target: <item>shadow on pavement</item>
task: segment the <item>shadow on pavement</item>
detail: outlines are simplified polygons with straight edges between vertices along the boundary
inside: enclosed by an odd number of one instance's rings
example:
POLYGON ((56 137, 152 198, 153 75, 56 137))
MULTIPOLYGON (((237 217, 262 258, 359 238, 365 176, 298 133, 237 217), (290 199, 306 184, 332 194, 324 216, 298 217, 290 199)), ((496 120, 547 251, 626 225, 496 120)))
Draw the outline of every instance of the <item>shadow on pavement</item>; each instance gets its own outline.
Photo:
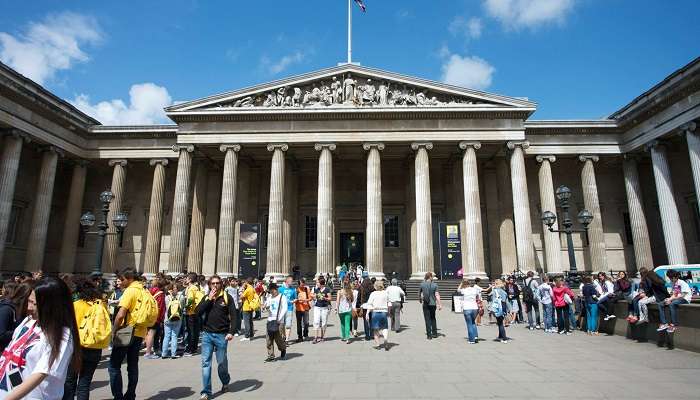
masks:
POLYGON ((109 381, 92 381, 90 386, 90 390, 94 390, 99 388, 104 387, 109 385, 109 381))
POLYGON ((284 360, 280 360, 283 361, 288 360, 296 358, 301 357, 304 355, 300 353, 287 353, 284 360))
POLYGON ((195 394, 191 387, 175 387, 165 391, 162 391, 155 395, 147 398, 146 400, 159 400, 176 399, 180 399, 189 398, 195 394))
POLYGON ((243 379, 245 380, 240 380, 233 382, 229 384, 229 392, 240 392, 242 391, 247 392, 251 392, 256 390, 262 387, 263 382, 255 379, 243 379))

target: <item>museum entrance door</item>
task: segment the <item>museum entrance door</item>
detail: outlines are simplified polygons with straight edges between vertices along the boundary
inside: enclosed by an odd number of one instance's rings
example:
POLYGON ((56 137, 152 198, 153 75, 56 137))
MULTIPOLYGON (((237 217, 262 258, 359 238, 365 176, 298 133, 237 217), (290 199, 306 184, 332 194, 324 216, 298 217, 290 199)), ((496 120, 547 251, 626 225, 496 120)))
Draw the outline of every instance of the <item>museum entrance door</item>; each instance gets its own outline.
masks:
POLYGON ((350 232, 346 233, 340 233, 340 264, 344 263, 347 265, 353 262, 358 262, 363 265, 365 264, 364 255, 365 257, 364 240, 364 233, 356 232, 350 232))

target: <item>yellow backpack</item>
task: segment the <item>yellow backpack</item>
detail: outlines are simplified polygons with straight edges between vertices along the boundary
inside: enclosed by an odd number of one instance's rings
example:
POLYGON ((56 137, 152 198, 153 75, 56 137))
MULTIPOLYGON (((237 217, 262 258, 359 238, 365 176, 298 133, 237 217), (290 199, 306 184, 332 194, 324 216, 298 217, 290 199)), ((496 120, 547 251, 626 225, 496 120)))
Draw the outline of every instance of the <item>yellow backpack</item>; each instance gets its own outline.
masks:
POLYGON ((250 298, 249 305, 252 310, 256 310, 260 309, 261 305, 260 296, 256 294, 255 294, 251 300, 250 298))
POLYGON ((152 327, 156 323, 159 313, 158 306, 155 299, 146 289, 142 289, 141 293, 137 301, 137 303, 132 313, 133 320, 136 326, 152 327))
POLYGON ((78 328, 81 346, 89 348, 98 349, 106 348, 109 344, 112 328, 111 319, 106 307, 101 300, 96 300, 92 302, 87 302, 90 306, 89 310, 83 317, 82 321, 79 321, 78 328))
POLYGON ((193 312, 205 296, 204 292, 198 285, 194 285, 187 289, 187 308, 186 306, 188 312, 193 312))

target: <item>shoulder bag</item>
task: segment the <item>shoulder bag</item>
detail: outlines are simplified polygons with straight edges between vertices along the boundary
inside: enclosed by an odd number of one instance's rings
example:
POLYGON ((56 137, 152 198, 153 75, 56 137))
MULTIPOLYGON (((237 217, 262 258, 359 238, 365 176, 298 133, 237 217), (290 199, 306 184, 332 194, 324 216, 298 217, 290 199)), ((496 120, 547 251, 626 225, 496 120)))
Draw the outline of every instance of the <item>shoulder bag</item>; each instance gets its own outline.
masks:
POLYGON ((280 327, 279 318, 280 313, 281 309, 282 298, 280 294, 280 300, 278 306, 277 314, 275 319, 273 320, 268 320, 267 323, 267 331, 270 333, 274 333, 278 332, 280 327))

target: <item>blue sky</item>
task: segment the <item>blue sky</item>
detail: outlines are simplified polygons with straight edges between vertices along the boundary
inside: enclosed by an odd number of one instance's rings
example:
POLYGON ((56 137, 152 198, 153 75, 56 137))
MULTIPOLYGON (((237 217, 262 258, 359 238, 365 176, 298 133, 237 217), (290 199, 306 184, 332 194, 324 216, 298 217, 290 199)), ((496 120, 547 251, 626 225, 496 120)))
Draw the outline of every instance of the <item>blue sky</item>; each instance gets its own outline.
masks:
MULTIPOLYGON (((267 1, 216 1, 192 0, 99 2, 93 1, 5 1, 0 19, 0 59, 105 123, 163 123, 162 107, 172 102, 184 101, 334 65, 346 59, 346 0, 267 1)), ((535 119, 601 118, 610 114, 678 68, 700 55, 699 0, 365 0, 368 10, 364 15, 354 6, 354 59, 363 65, 434 80, 440 80, 510 96, 527 97, 539 104, 535 119)))

